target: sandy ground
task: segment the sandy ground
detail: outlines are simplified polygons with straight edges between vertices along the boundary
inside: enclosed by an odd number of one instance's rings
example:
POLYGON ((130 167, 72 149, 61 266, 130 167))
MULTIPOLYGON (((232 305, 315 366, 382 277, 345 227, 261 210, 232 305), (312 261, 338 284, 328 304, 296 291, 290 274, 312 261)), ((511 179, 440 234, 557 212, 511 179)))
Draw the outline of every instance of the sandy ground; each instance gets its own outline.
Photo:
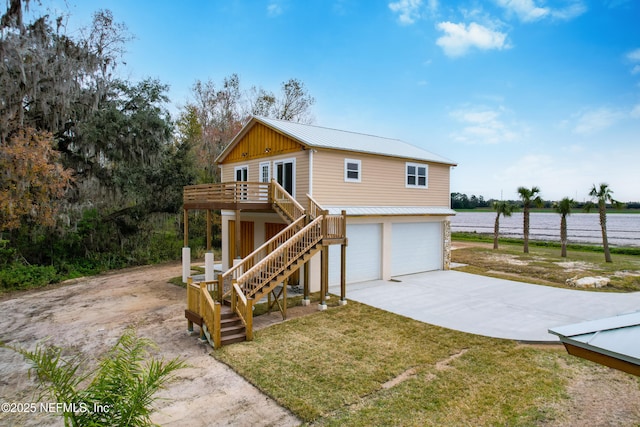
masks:
MULTIPOLYGON (((49 342, 60 347, 77 349, 95 358, 113 346, 128 325, 136 325, 139 335, 152 339, 159 346, 153 353, 167 359, 179 356, 188 362, 189 367, 176 372, 176 379, 157 395, 163 399, 158 401, 152 421, 163 426, 297 426, 300 421, 223 364, 209 355, 211 348, 186 332, 185 308, 186 290, 166 282, 169 278, 182 275, 179 263, 161 266, 134 268, 77 281, 77 283, 7 296, 0 301, 0 341, 34 350, 36 342, 49 338, 49 342)), ((35 402, 34 390, 35 384, 28 376, 28 365, 21 356, 7 349, 0 349, 0 402, 35 402)), ((62 417, 44 413, 26 414, 0 413, 0 426, 63 426, 62 417)), ((273 313, 271 322, 278 322, 278 316, 273 313)))

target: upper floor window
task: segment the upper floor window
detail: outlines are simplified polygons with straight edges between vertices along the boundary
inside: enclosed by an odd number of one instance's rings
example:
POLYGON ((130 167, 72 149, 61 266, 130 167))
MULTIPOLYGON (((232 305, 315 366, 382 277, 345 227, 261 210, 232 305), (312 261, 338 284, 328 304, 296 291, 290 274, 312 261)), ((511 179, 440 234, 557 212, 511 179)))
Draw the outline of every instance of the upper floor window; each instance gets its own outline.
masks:
POLYGON ((423 164, 406 163, 406 187, 428 188, 428 166, 423 164))
POLYGON ((344 182, 361 182, 361 161, 352 159, 345 159, 344 166, 345 164, 344 173, 344 182))

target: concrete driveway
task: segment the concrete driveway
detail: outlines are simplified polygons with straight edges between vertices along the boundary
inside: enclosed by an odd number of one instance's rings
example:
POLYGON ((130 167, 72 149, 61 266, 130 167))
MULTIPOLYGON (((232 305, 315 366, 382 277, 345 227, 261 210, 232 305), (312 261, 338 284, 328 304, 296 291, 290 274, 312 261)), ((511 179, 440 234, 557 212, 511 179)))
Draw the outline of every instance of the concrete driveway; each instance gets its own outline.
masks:
MULTIPOLYGON (((461 331, 485 336, 531 342, 558 342, 558 337, 548 333, 548 328, 640 311, 640 293, 608 293, 556 288, 493 278, 454 271, 435 271, 397 277, 398 282, 378 280, 347 285, 347 298, 356 301, 427 323, 461 331)), ((330 287, 330 292, 339 295, 339 288, 330 287)))

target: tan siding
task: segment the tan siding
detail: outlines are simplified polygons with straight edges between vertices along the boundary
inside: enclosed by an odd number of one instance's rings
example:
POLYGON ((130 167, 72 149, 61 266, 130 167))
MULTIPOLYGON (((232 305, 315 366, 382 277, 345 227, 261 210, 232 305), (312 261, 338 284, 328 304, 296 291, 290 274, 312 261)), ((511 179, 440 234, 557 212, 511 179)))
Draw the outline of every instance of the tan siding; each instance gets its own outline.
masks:
POLYGON ((280 133, 276 132, 268 127, 260 123, 256 123, 242 138, 225 158, 223 163, 233 163, 268 157, 299 151, 303 148, 298 142, 280 133))
POLYGON ((321 205, 336 206, 449 206, 450 166, 435 163, 413 162, 428 164, 428 188, 405 188, 405 160, 380 156, 325 150, 319 150, 314 154, 313 177, 313 196, 321 205), (344 182, 344 158, 361 160, 361 182, 344 182))

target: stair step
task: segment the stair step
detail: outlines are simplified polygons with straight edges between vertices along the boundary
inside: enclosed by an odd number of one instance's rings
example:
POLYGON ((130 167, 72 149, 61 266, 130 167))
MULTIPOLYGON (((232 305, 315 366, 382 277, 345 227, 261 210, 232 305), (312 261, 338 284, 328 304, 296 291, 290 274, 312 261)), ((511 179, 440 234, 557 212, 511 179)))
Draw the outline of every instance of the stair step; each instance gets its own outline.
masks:
POLYGON ((246 341, 246 334, 233 334, 235 335, 230 335, 222 337, 221 340, 221 345, 226 345, 241 342, 246 341))
POLYGON ((225 337, 233 335, 242 334, 246 334, 245 326, 242 323, 241 325, 237 325, 226 327, 221 327, 220 331, 222 337, 225 337))

